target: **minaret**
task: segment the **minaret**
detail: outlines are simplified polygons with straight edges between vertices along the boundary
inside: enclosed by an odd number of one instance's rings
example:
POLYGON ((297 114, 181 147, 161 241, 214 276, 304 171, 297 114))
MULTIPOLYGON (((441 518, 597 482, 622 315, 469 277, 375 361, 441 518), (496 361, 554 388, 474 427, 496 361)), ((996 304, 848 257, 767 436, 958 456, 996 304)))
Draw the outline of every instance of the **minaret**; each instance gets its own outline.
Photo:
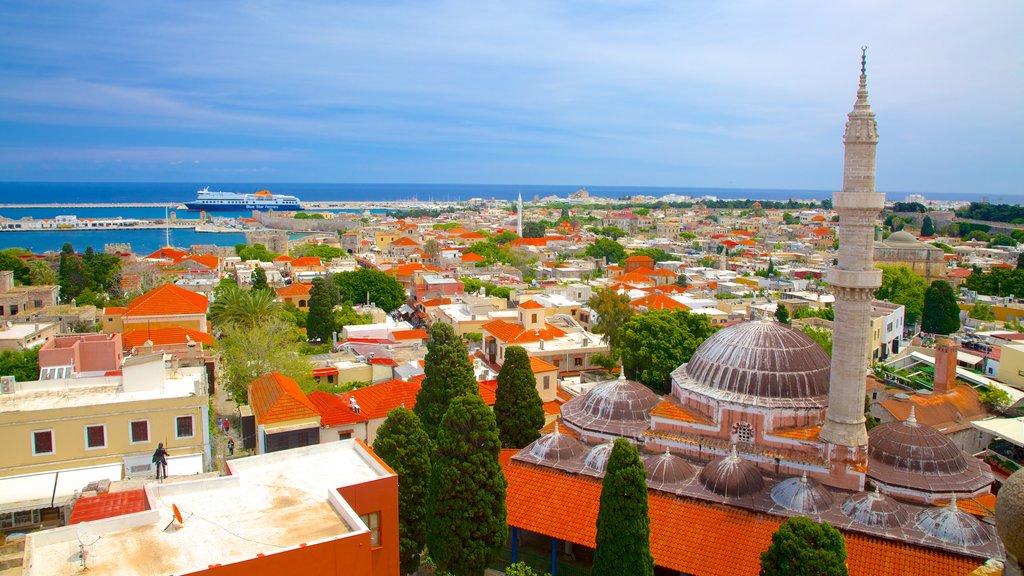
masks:
POLYGON ((522 224, 523 206, 522 197, 520 192, 518 196, 517 209, 517 235, 522 238, 523 230, 522 224))
POLYGON ((877 136, 875 116, 868 101, 866 69, 866 47, 863 47, 860 82, 856 101, 846 123, 843 190, 833 194, 833 206, 839 217, 839 252, 838 265, 830 269, 827 277, 835 296, 833 341, 828 410, 819 438, 835 446, 832 457, 849 462, 863 460, 866 456, 867 435, 864 414, 871 304, 874 290, 881 285, 881 271, 873 266, 873 244, 875 227, 884 204, 884 194, 875 192, 875 163, 877 136))

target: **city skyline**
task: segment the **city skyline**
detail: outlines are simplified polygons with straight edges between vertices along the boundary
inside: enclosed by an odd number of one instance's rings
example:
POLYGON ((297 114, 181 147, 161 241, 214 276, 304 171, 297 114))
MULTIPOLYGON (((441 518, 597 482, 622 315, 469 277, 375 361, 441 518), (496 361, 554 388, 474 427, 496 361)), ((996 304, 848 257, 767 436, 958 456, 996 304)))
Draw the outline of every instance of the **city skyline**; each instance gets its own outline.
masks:
POLYGON ((880 135, 878 189, 914 192, 954 192, 1009 196, 1023 193, 1015 136, 1024 126, 1018 103, 1024 89, 1024 44, 1014 30, 1024 8, 1010 1, 976 6, 945 2, 890 6, 881 2, 822 6, 812 3, 706 5, 612 2, 598 4, 488 3, 373 4, 336 3, 139 6, 128 3, 41 5, 19 2, 0 6, 0 180, 55 180, 492 183, 839 189, 843 114, 849 110, 862 45, 868 45, 868 73, 873 105, 886 127, 880 135))

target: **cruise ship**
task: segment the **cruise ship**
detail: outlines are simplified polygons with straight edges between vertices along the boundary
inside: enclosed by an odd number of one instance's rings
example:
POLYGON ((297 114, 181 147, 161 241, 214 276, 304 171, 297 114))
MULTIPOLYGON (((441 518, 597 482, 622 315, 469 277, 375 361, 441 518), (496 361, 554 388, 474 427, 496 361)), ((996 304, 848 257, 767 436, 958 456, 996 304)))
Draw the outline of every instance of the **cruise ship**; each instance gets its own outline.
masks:
POLYGON ((187 209, 192 210, 219 211, 268 210, 302 210, 300 200, 295 196, 271 194, 269 190, 261 190, 254 193, 243 193, 216 191, 211 191, 207 187, 197 191, 197 199, 184 204, 187 209))

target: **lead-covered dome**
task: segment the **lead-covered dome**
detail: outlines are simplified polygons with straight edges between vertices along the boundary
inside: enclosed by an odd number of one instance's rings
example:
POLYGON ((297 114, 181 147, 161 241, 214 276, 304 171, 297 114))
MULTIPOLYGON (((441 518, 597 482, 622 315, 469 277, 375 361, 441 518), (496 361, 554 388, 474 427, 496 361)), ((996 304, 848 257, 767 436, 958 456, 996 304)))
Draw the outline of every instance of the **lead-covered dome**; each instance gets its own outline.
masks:
POLYGON ((764 485, 763 477, 755 464, 739 457, 734 445, 730 454, 711 461, 701 471, 699 478, 704 487, 718 495, 730 498, 744 496, 760 491, 764 485))
POLYGON ((827 405, 830 369, 830 358, 819 345, 802 331, 777 322, 758 320, 738 324, 718 331, 697 348, 689 362, 676 369, 672 376, 677 386, 718 400, 769 407, 823 408, 827 405))
POLYGON ((912 489, 928 493, 953 493, 970 494, 982 489, 992 482, 991 472, 982 461, 969 457, 946 436, 934 428, 917 422, 913 408, 907 420, 890 422, 874 427, 868 434, 868 476, 874 480, 885 485, 912 489))
POLYGON ((862 525, 879 528, 890 529, 901 527, 908 521, 909 517, 907 512, 898 502, 883 494, 876 488, 875 492, 858 493, 851 496, 844 501, 841 507, 843 514, 862 525))
POLYGON ((771 498, 778 505, 788 510, 810 515, 818 515, 830 508, 834 500, 829 490, 813 479, 808 478, 805 472, 801 477, 793 477, 783 480, 774 486, 771 491, 771 498))
POLYGON ((649 486, 658 489, 668 488, 685 483, 695 476, 696 468, 682 458, 672 454, 667 450, 662 454, 650 454, 642 457, 643 464, 645 469, 647 480, 649 486))
POLYGON ((541 437, 515 455, 515 459, 565 470, 578 471, 582 466, 581 459, 588 450, 586 446, 569 434, 561 433, 556 421, 554 431, 541 437))
POLYGON ((588 393, 571 400, 562 406, 561 413, 563 421, 576 429, 608 435, 638 439, 649 428, 651 411, 662 399, 644 385, 621 377, 596 384, 588 393))
POLYGON ((959 509, 954 495, 949 506, 929 508, 919 513, 917 517, 917 525, 927 534, 945 542, 965 547, 976 546, 986 543, 990 538, 990 534, 980 521, 967 512, 959 509))

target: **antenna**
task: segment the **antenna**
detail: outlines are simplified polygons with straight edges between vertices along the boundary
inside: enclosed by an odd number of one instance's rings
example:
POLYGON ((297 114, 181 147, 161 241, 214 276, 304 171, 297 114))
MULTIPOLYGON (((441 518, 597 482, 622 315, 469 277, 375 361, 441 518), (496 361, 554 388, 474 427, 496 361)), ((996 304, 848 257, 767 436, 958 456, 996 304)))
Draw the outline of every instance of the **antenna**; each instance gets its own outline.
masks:
POLYGON ((168 208, 165 204, 165 247, 170 247, 170 242, 169 219, 168 208))
POLYGON ((87 522, 83 522, 77 525, 76 531, 76 535, 79 542, 79 552, 78 557, 83 571, 87 569, 86 563, 87 563, 88 552, 87 547, 91 546, 97 542, 103 536, 97 536, 93 534, 90 524, 87 522))
MULTIPOLYGON (((176 522, 178 526, 183 526, 184 522, 187 518, 183 518, 182 514, 180 510, 177 505, 172 503, 172 517, 170 521, 163 531, 166 531, 172 527, 176 522)), ((190 513, 188 517, 189 519, 194 513, 190 513)))

